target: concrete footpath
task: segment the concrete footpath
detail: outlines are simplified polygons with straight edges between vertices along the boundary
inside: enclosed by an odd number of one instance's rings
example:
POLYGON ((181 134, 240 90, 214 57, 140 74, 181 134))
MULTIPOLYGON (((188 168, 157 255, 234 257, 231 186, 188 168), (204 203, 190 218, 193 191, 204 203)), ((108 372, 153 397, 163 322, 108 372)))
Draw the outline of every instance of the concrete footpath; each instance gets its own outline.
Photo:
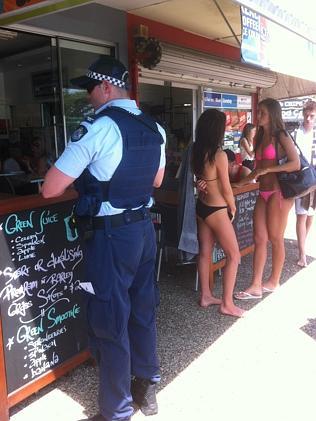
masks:
MULTIPOLYGON (((313 244, 316 240, 315 221, 308 243, 309 266, 303 269, 296 267, 295 217, 293 212, 290 217, 286 237, 287 259, 280 289, 256 302, 242 302, 241 306, 250 310, 244 319, 220 316, 215 308, 204 310, 197 306, 198 294, 192 291, 195 271, 188 267, 183 268, 176 274, 165 273, 161 282, 162 302, 158 320, 159 332, 159 352, 161 360, 163 380, 158 394, 159 414, 146 419, 154 421, 188 420, 245 421, 316 421, 315 397, 316 377, 316 248, 313 244)), ((76 421, 96 412, 97 377, 96 368, 85 364, 11 410, 11 421, 76 421)), ((241 261, 236 290, 248 285, 251 272, 251 256, 247 256, 241 261)), ((132 418, 136 421, 146 420, 142 413, 138 412, 132 418)), ((219 293, 221 289, 220 278, 216 283, 219 293)))

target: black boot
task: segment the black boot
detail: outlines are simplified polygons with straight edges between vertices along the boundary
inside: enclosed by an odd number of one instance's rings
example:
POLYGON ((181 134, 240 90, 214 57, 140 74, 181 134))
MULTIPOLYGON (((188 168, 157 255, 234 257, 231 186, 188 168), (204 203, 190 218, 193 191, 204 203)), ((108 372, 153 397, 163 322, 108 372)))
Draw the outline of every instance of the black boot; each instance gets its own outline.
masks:
POLYGON ((158 413, 158 407, 156 397, 156 383, 150 381, 150 380, 137 377, 134 377, 131 382, 131 393, 134 403, 136 403, 144 415, 148 416, 150 415, 154 415, 158 413))

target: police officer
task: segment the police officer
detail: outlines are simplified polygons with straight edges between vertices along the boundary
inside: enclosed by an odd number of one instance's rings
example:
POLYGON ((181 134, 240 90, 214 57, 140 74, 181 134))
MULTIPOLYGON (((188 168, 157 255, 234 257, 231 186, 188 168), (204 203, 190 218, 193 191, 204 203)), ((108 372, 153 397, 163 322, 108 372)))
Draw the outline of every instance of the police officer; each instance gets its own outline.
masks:
POLYGON ((154 271, 156 248, 155 234, 149 212, 153 187, 159 187, 163 179, 165 163, 165 133, 161 126, 142 113, 128 94, 128 73, 122 62, 104 55, 90 66, 86 75, 72 80, 73 84, 87 90, 89 101, 95 109, 94 116, 83 121, 73 134, 66 149, 46 175, 42 190, 43 197, 60 196, 73 181, 80 196, 75 211, 86 223, 85 254, 86 278, 84 283, 88 298, 87 311, 90 345, 100 367, 99 404, 100 413, 89 420, 96 421, 129 420, 133 412, 132 400, 147 416, 158 412, 155 392, 156 384, 160 380, 156 346, 154 271))

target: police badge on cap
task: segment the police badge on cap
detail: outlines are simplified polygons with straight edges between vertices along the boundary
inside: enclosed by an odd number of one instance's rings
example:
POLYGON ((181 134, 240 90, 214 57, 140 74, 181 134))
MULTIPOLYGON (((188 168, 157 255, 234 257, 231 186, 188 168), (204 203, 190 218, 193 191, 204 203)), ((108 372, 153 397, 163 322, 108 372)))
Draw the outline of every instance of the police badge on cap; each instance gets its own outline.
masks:
POLYGON ((114 58, 109 56, 102 56, 96 61, 90 65, 86 75, 71 79, 71 83, 74 85, 85 89, 89 86, 94 82, 97 84, 103 81, 106 81, 118 87, 128 89, 129 85, 128 76, 128 72, 124 65, 121 62, 114 58))

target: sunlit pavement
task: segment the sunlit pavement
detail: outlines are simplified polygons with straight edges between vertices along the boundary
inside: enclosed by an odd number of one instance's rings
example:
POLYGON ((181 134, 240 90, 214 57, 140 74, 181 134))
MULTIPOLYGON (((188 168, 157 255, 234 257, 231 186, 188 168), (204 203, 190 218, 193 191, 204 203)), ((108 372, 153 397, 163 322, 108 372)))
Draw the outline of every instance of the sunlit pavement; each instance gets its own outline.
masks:
MULTIPOLYGON (((309 325, 314 325, 316 330, 316 260, 306 268, 299 271, 278 290, 252 308, 244 319, 239 319, 204 352, 158 393, 159 414, 145 419, 155 421, 187 420, 246 421, 295 421, 316 421, 315 393, 316 387, 316 341, 306 332, 309 325)), ((12 421, 44 420, 74 421, 84 417, 84 408, 80 404, 58 389, 54 389, 11 417, 12 421)), ((295 238, 295 216, 291 213, 286 238, 295 238)), ((316 239, 314 225, 308 243, 308 254, 315 257, 316 249, 312 244, 316 239)), ((137 411, 132 420, 145 420, 144 415, 137 411)))
MULTIPOLYGON (((312 263, 306 271, 300 272, 275 293, 252 309, 244 320, 239 320, 216 341, 211 347, 159 393, 160 412, 152 420, 213 420, 224 421, 233 419, 246 421, 255 420, 311 420, 315 421, 316 417, 315 401, 316 379, 316 342, 300 329, 312 319, 316 320, 316 282, 312 275, 316 268, 316 263, 312 263)), ((134 418, 141 421, 144 417, 138 413, 134 418)))

